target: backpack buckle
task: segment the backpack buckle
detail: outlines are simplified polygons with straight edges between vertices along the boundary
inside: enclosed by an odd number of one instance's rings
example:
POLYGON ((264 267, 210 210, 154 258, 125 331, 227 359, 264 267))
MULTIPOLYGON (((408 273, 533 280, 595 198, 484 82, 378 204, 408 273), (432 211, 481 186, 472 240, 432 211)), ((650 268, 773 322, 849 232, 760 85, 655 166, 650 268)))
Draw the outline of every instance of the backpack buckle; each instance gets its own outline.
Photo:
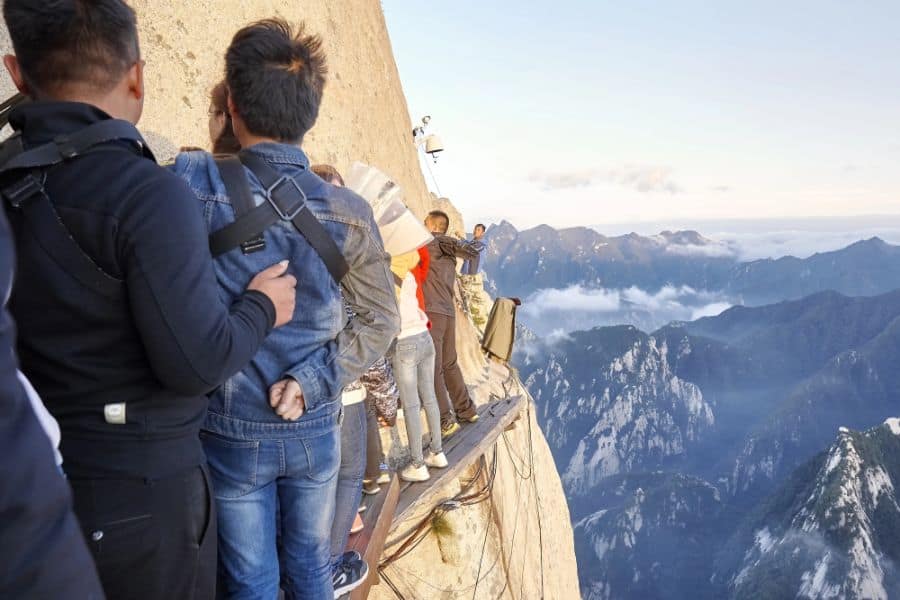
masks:
POLYGON ((292 177, 282 176, 271 186, 266 191, 265 195, 266 199, 282 220, 291 221, 305 208, 307 199, 306 195, 297 183, 292 177))
POLYGON ((6 197, 11 206, 16 209, 20 209, 31 199, 43 193, 44 189, 43 182, 38 180, 33 174, 29 174, 2 188, 2 195, 6 197))
POLYGON ((72 143, 70 137, 66 135, 60 135, 54 138, 54 142, 56 145, 61 156, 67 160, 78 156, 78 152, 72 143))

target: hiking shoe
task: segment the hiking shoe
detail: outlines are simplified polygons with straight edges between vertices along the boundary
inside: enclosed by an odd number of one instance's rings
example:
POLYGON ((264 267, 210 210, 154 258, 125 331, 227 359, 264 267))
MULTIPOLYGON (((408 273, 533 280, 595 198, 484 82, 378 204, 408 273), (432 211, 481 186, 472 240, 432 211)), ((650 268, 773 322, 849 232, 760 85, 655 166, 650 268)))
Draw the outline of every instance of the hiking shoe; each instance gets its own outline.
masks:
POLYGON ((350 531, 351 534, 355 534, 361 532, 364 528, 364 523, 362 519, 358 513, 357 513, 350 531))
POLYGON ((372 480, 364 480, 362 490, 363 493, 367 495, 375 495, 379 493, 381 489, 377 482, 372 480))
POLYGON ((389 484, 391 480, 391 475, 388 471, 383 471, 376 480, 376 484, 389 484))
POLYGON ((480 417, 477 413, 475 413, 471 416, 467 417, 463 417, 463 421, 464 420, 469 423, 474 423, 478 421, 480 417))
POLYGON ((342 560, 340 564, 333 570, 333 578, 334 598, 336 600, 351 592, 363 584, 366 580, 369 571, 368 566, 364 560, 342 560))
POLYGON ((333 569, 335 572, 340 563, 358 561, 362 561, 364 560, 362 556, 358 551, 354 550, 349 550, 344 553, 340 558, 338 564, 333 569))
POLYGON ((460 430, 460 426, 457 422, 453 422, 441 428, 441 435, 443 439, 449 438, 460 430))
POLYGON ((435 453, 430 451, 425 457, 424 461, 428 467, 437 468, 446 468, 448 465, 448 460, 443 452, 435 453))
POLYGON ((427 467, 424 464, 417 466, 410 464, 401 471, 400 476, 404 481, 413 482, 420 482, 427 481, 430 477, 427 467))

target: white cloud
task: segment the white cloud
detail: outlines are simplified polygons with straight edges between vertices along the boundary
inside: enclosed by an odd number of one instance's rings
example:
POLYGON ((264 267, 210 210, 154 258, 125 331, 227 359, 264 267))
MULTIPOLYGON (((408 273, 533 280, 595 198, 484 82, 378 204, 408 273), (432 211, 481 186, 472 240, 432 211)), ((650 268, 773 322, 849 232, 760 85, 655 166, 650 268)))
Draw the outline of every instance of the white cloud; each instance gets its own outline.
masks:
POLYGON ((712 258, 725 257, 735 257, 735 250, 726 244, 720 243, 711 243, 706 245, 684 244, 669 244, 665 249, 668 253, 687 256, 704 256, 712 258))
POLYGON ((529 297, 526 303, 526 312, 538 316, 547 311, 572 311, 613 312, 619 310, 621 302, 621 292, 617 290, 597 289, 588 289, 578 285, 562 289, 543 289, 536 292, 529 297))
POLYGON ((588 329, 598 326, 629 324, 646 331, 652 331, 672 321, 688 321, 718 313, 730 307, 731 303, 720 294, 702 290, 696 290, 688 286, 666 286, 654 292, 635 287, 620 289, 592 289, 576 285, 561 289, 543 289, 528 297, 519 312, 522 322, 540 336, 551 336, 556 340, 564 339, 565 332, 588 329))
POLYGON ((653 192, 663 192, 671 194, 676 194, 684 190, 672 178, 672 168, 658 166, 626 166, 609 171, 609 181, 628 187, 644 193, 653 192))
POLYGON ((530 175, 529 180, 539 184, 543 190, 548 191, 581 188, 601 183, 613 184, 628 188, 643 193, 660 193, 676 194, 683 191, 682 187, 674 181, 671 168, 663 166, 643 165, 626 165, 618 167, 604 169, 600 168, 568 171, 550 172, 535 171, 530 175))
POLYGON ((800 258, 806 258, 816 253, 835 251, 861 240, 877 236, 889 243, 900 244, 900 229, 885 228, 881 229, 846 231, 811 231, 789 230, 762 232, 738 233, 723 232, 712 234, 716 238, 722 240, 731 248, 739 260, 746 261, 764 258, 778 258, 784 256, 794 256, 800 258))
POLYGON ((693 321, 705 317, 716 316, 732 307, 732 304, 725 302, 715 302, 698 308, 692 311, 690 320, 693 321))

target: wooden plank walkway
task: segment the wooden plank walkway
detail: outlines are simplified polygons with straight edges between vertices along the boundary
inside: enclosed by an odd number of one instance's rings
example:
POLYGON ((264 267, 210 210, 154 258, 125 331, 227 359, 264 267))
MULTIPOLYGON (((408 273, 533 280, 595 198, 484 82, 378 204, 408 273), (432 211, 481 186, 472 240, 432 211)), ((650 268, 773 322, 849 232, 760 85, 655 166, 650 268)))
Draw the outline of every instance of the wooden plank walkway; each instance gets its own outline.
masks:
POLYGON ((372 586, 378 584, 377 566, 388 534, 392 523, 391 515, 395 512, 399 497, 400 481, 395 474, 388 486, 382 486, 382 492, 373 496, 364 496, 362 503, 368 508, 361 514, 365 527, 363 531, 351 536, 348 543, 348 549, 357 551, 362 555, 369 567, 369 573, 366 583, 352 592, 349 600, 365 600, 372 586))
POLYGON ((442 444, 450 466, 444 469, 430 469, 431 477, 428 481, 418 483, 400 482, 400 497, 393 520, 397 524, 401 523, 424 506, 432 507, 449 498, 438 497, 443 488, 462 474, 464 470, 474 463, 487 452, 506 428, 518 418, 521 409, 525 404, 525 396, 520 395, 507 398, 494 400, 479 407, 478 411, 480 418, 476 423, 463 425, 461 430, 442 444))
MULTIPOLYGON (((461 476, 463 472, 489 450, 502 433, 514 425, 527 401, 523 394, 500 399, 493 397, 491 401, 478 407, 479 420, 475 423, 462 425, 461 430, 442 444, 449 463, 446 469, 430 469, 431 477, 427 482, 413 483, 401 481, 395 474, 390 484, 382 487, 382 492, 374 496, 364 496, 363 503, 367 508, 362 515, 365 526, 364 532, 350 537, 349 548, 361 553, 370 567, 368 581, 350 595, 350 600, 366 600, 372 586, 379 583, 377 566, 386 547, 386 539, 389 533, 399 534, 393 544, 399 543, 406 534, 395 531, 396 527, 423 510, 432 508, 450 498, 441 495, 441 491, 450 483, 461 476)), ((416 523, 409 523, 410 528, 415 528, 416 523)))

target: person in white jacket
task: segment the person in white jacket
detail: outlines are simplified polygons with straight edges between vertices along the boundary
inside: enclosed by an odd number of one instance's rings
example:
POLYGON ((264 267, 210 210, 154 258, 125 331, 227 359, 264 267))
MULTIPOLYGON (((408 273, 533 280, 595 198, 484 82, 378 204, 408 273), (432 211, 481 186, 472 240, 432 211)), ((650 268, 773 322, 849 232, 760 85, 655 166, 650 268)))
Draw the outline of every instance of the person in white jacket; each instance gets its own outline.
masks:
POLYGON ((401 318, 401 331, 397 339, 392 358, 393 367, 403 409, 411 461, 399 474, 403 480, 415 482, 428 480, 430 475, 427 467, 444 468, 448 463, 442 449, 440 414, 434 387, 435 349, 429 330, 429 320, 421 305, 418 291, 419 283, 427 274, 427 265, 423 265, 422 252, 412 252, 394 258, 391 265, 398 287, 398 302, 401 318), (424 407, 430 435, 428 454, 424 454, 420 411, 424 407))

